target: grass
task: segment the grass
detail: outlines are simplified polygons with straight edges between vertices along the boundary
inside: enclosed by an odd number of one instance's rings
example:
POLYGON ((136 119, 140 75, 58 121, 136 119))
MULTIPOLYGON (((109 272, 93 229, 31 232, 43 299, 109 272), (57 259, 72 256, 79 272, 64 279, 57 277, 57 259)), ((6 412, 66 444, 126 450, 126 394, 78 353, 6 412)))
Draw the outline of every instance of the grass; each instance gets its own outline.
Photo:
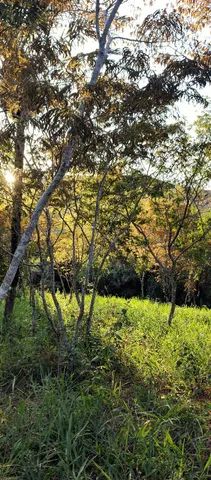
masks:
MULTIPOLYGON (((94 479, 125 480, 207 480, 210 476, 209 438, 210 358, 211 335, 210 331, 211 313, 208 309, 178 308, 171 329, 167 327, 168 306, 151 302, 147 300, 111 298, 98 297, 95 309, 92 339, 88 346, 81 340, 78 347, 76 368, 72 375, 64 367, 58 376, 58 353, 40 304, 37 311, 37 330, 35 338, 30 334, 31 310, 26 298, 19 299, 16 304, 15 321, 8 336, 1 342, 0 363, 0 479, 41 480, 90 480, 94 479)), ((61 295, 60 300, 69 331, 77 312, 77 306, 74 298, 71 303, 61 295)))

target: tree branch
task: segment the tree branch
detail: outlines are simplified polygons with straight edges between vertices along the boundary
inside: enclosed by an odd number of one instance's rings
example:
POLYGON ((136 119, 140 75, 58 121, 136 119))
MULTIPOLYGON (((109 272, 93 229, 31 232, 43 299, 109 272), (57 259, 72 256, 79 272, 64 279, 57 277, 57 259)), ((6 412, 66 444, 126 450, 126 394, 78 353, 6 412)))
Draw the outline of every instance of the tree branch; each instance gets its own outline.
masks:
POLYGON ((96 7, 95 20, 96 32, 99 43, 100 41, 100 31, 99 20, 100 4, 100 0, 96 0, 96 7))

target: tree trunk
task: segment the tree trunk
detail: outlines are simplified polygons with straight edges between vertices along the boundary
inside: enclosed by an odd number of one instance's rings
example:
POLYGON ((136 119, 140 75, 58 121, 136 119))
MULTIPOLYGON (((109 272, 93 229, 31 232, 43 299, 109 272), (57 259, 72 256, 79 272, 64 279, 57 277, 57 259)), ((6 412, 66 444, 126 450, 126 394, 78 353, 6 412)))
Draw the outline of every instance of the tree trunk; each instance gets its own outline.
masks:
POLYGON ((144 271, 143 270, 141 277, 141 298, 144 298, 144 294, 145 278, 146 272, 144 271))
POLYGON ((47 250, 50 262, 51 282, 50 290, 53 302, 56 310, 57 316, 57 330, 60 342, 60 347, 65 353, 69 354, 71 349, 70 347, 70 343, 68 339, 66 328, 64 321, 62 312, 61 307, 57 298, 55 288, 55 282, 54 259, 54 255, 53 248, 51 240, 51 233, 52 221, 49 210, 47 208, 45 212, 46 213, 47 227, 47 233, 46 238, 47 250))
POLYGON ((32 334, 34 337, 36 330, 36 325, 37 321, 36 312, 36 305, 35 294, 35 290, 34 286, 31 286, 30 289, 30 302, 32 309, 32 334))
POLYGON ((57 340, 58 340, 58 335, 56 327, 54 324, 53 318, 50 311, 46 300, 45 291, 45 264, 43 255, 42 250, 40 234, 39 228, 40 227, 36 226, 37 239, 37 243, 39 252, 41 271, 41 282, 40 286, 41 286, 40 292, 44 310, 46 314, 46 316, 53 331, 57 340))
POLYGON ((89 313, 86 322, 86 336, 89 337, 91 333, 92 321, 94 310, 95 302, 97 295, 97 290, 100 277, 102 270, 106 260, 108 257, 111 251, 115 246, 116 238, 111 241, 108 249, 105 253, 99 266, 98 270, 93 287, 93 290, 90 304, 89 313))
MULTIPOLYGON (((87 293, 87 288, 93 273, 93 267, 95 256, 95 242, 97 227, 98 220, 100 211, 100 204, 103 192, 103 188, 109 168, 108 164, 99 185, 96 200, 94 217, 92 225, 91 236, 87 261, 85 277, 84 282, 82 288, 82 293, 80 301, 78 318, 76 324, 74 338, 74 344, 76 344, 82 326, 84 313, 85 309, 85 297, 87 293)), ((96 282, 96 288, 94 287, 93 293, 91 301, 91 305, 90 310, 86 324, 86 331, 89 335, 91 328, 91 324, 94 306, 96 294, 95 289, 98 287, 96 282)))
POLYGON ((176 296, 177 286, 176 282, 174 278, 172 278, 171 281, 171 306, 168 319, 168 325, 171 326, 174 317, 176 306, 176 296))
POLYGON ((73 335, 72 344, 72 349, 73 351, 75 347, 78 341, 78 340, 82 327, 83 320, 85 308, 85 293, 84 286, 82 286, 82 294, 80 302, 79 311, 79 313, 76 321, 75 330, 73 335))
MULTIPOLYGON (((22 202, 23 178, 24 149, 25 145, 25 121, 22 115, 18 120, 17 124, 15 142, 15 180, 13 188, 12 210, 11 229, 11 245, 10 249, 11 253, 11 259, 12 259, 18 245, 20 239, 21 233, 22 202)), ((15 300, 16 295, 16 291, 19 279, 19 273, 20 271, 18 267, 15 275, 13 280, 5 302, 4 319, 5 328, 11 318, 13 311, 15 300)))
POLYGON ((91 299, 90 307, 88 316, 86 324, 86 336, 89 337, 91 333, 92 320, 94 311, 95 302, 97 294, 97 285, 94 285, 94 286, 91 299))

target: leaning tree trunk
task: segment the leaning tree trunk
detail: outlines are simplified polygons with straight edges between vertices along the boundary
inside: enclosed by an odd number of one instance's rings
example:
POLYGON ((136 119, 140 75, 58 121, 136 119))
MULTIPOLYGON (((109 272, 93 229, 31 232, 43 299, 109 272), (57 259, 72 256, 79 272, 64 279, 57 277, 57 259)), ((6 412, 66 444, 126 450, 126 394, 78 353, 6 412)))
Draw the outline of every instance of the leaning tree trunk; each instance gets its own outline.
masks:
MULTIPOLYGON (((11 245, 10 250, 12 259, 18 245, 20 239, 21 233, 22 202, 23 178, 24 149, 25 145, 25 122, 23 116, 21 115, 17 122, 15 142, 15 160, 14 164, 15 170, 15 181, 13 187, 12 209, 11 228, 11 245)), ((5 327, 12 316, 15 300, 17 287, 20 275, 20 269, 18 268, 14 278, 11 284, 5 304, 4 317, 4 321, 5 327)))

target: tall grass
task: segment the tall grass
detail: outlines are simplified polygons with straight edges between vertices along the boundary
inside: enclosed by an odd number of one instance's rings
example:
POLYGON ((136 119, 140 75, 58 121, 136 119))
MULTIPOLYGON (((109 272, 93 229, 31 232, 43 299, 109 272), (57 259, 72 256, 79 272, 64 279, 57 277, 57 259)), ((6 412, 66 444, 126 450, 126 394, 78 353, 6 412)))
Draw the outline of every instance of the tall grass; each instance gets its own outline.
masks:
MULTIPOLYGON (((0 479, 41 480, 91 480, 95 479, 128 480, 207 480, 210 474, 208 418, 210 335, 211 312, 205 309, 178 308, 172 328, 167 328, 168 306, 135 299, 129 301, 117 298, 98 298, 95 307, 92 339, 87 346, 82 338, 78 346, 77 359, 74 373, 70 374, 63 364, 63 373, 58 376, 58 357, 57 348, 39 304, 37 312, 37 332, 34 338, 30 331, 31 311, 26 299, 19 299, 16 305, 15 322, 7 337, 1 341, 0 364, 0 479)), ((60 295, 60 300, 70 335, 76 314, 77 306, 74 299, 71 303, 60 295)))

